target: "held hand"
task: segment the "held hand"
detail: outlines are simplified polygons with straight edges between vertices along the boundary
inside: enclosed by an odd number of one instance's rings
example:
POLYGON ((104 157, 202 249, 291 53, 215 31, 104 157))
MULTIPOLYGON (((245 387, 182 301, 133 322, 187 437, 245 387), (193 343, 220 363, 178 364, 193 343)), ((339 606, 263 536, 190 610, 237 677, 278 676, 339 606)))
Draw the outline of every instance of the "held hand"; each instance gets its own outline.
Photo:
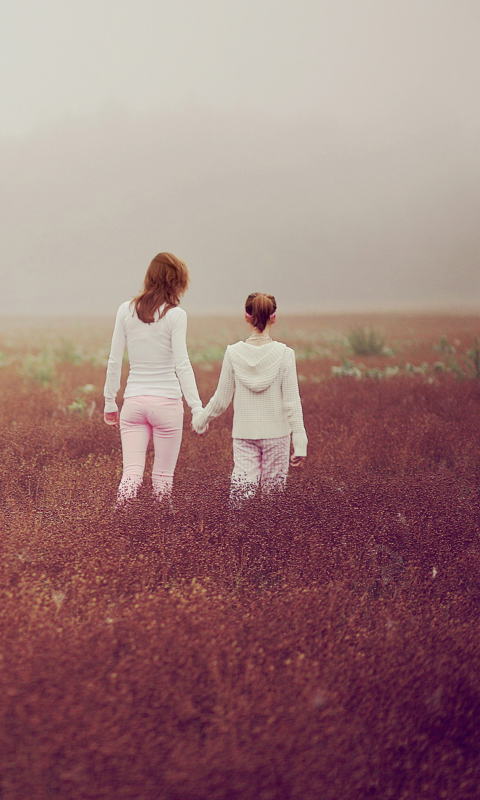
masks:
MULTIPOLYGON (((208 432, 209 428, 209 424, 207 424, 205 430, 200 433, 197 432, 198 435, 201 436, 205 435, 208 432)), ((190 427, 190 428, 192 432, 196 432, 193 426, 193 422, 191 422, 190 427)))
POLYGON ((115 427, 118 427, 119 422, 118 418, 119 416, 117 411, 113 412, 105 412, 104 415, 104 421, 107 425, 115 427))
POLYGON ((305 458, 307 457, 301 456, 296 456, 292 454, 290 457, 290 466, 294 468, 298 468, 302 469, 304 466, 305 458))

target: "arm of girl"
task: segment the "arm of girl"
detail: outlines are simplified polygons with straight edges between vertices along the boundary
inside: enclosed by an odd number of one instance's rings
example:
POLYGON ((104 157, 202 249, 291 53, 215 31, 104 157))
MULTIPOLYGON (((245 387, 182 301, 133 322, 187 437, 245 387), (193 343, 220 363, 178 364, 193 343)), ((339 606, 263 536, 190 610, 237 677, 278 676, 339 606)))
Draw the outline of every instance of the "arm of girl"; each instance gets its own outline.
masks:
POLYGON ((120 387, 122 364, 126 340, 126 334, 123 321, 124 317, 124 306, 122 305, 118 310, 115 323, 107 369, 106 379, 104 388, 105 406, 104 421, 110 425, 118 425, 118 408, 116 402, 116 395, 120 387), (117 414, 116 419, 113 415, 117 414))
POLYGON ((302 468, 306 457, 304 456, 297 456, 293 454, 290 457, 290 466, 294 467, 295 468, 302 468))
POLYGON ((233 397, 235 386, 234 374, 230 358, 229 348, 227 347, 224 357, 221 371, 216 391, 209 402, 199 415, 194 418, 192 423, 195 431, 200 434, 205 432, 208 427, 209 422, 223 413, 229 405, 233 397))
POLYGON ((187 316, 183 310, 177 307, 171 329, 171 337, 175 368, 175 372, 179 381, 183 395, 192 412, 192 418, 200 413, 202 409, 202 404, 199 396, 194 373, 189 357, 186 344, 187 316))
POLYGON ((296 369, 295 354, 293 350, 289 348, 287 350, 286 362, 282 384, 283 405, 292 433, 293 454, 290 461, 291 465, 295 467, 302 465, 303 461, 307 454, 307 445, 308 441, 303 421, 303 416, 296 369))

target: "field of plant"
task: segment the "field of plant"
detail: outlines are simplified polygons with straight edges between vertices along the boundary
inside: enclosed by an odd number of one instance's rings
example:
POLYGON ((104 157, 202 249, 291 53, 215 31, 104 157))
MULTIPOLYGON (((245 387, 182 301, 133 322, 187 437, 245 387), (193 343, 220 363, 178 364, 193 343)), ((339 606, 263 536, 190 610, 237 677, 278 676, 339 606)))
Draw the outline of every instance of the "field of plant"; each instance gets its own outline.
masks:
MULTIPOLYGON (((331 316, 279 319, 274 335, 295 348, 310 453, 304 470, 293 472, 284 495, 253 499, 241 512, 230 512, 227 503, 231 456, 231 410, 213 424, 207 437, 196 437, 189 429, 189 412, 175 480, 174 508, 152 502, 149 493, 149 461, 142 494, 132 507, 115 514, 112 507, 122 467, 119 434, 102 423, 102 388, 113 320, 0 321, 0 573, 0 799, 7 800, 365 800, 372 798, 400 800, 466 800, 480 797, 480 403, 479 318, 474 316, 331 316)), ((232 319, 190 319, 189 348, 204 403, 214 390, 225 345, 246 334, 232 319)))

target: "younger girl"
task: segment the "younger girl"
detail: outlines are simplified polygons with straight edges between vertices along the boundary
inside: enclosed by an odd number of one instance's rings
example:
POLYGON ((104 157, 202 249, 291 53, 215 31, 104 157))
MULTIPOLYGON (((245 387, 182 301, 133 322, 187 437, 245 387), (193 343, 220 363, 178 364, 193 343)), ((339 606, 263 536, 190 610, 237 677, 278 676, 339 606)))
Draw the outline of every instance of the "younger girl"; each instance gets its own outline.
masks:
POLYGON ((155 456, 152 474, 153 492, 159 499, 171 492, 174 472, 182 438, 183 409, 182 392, 195 417, 202 408, 185 341, 187 321, 186 314, 179 306, 180 299, 188 287, 189 277, 187 266, 173 254, 165 252, 154 257, 146 273, 143 291, 132 301, 123 303, 118 310, 113 336, 104 391, 105 399, 105 423, 118 427, 118 410, 115 400, 120 384, 122 363, 125 345, 127 345, 130 367, 120 419, 120 427, 123 455, 123 476, 118 489, 117 504, 135 496, 142 482, 148 443, 153 431, 155 456))
POLYGON ((192 424, 197 433, 204 433, 210 420, 220 415, 228 406, 233 398, 234 408, 233 431, 233 450, 234 466, 231 478, 231 497, 248 497, 253 495, 258 485, 265 489, 285 486, 289 463, 294 467, 300 466, 307 453, 307 441, 297 380, 294 351, 282 343, 273 340, 270 335, 276 316, 276 301, 272 295, 255 293, 248 296, 245 306, 245 318, 250 327, 250 335, 246 340, 227 347, 216 392, 202 412, 195 416, 192 424), (290 458, 290 441, 292 437, 293 453, 290 458))

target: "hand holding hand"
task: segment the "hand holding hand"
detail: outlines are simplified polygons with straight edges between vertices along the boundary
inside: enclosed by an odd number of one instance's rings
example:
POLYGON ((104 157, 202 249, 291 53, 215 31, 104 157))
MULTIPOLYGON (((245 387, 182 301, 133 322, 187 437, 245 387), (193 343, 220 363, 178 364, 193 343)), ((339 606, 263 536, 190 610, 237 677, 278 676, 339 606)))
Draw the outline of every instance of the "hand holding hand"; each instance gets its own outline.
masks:
POLYGON ((115 427, 118 427, 119 421, 119 416, 118 411, 114 411, 116 412, 105 412, 104 415, 104 422, 108 425, 115 427))
MULTIPOLYGON (((209 428, 209 424, 207 424, 205 430, 200 433, 197 432, 198 435, 202 436, 206 434, 208 432, 209 428)), ((190 427, 192 432, 196 432, 194 426, 193 428, 193 423, 192 421, 190 427)))
POLYGON ((300 468, 301 470, 304 466, 305 458, 307 457, 303 456, 296 456, 292 454, 290 457, 290 465, 295 468, 300 468))

